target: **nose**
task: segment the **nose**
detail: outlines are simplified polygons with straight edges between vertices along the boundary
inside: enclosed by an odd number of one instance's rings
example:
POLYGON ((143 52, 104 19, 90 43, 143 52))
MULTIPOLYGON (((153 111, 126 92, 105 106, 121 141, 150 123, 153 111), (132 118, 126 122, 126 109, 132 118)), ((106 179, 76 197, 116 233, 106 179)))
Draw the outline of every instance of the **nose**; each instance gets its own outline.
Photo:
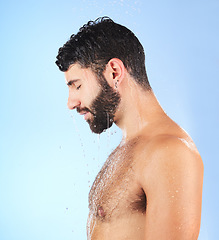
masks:
POLYGON ((74 95, 69 92, 68 102, 67 103, 67 107, 71 110, 72 110, 80 106, 81 104, 81 103, 78 97, 74 95))

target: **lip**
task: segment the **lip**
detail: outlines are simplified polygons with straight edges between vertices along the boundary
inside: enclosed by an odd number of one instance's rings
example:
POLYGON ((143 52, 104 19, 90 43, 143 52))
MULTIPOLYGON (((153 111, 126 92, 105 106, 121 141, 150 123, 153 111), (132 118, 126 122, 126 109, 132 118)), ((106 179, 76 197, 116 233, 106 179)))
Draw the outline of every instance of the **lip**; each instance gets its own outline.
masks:
POLYGON ((87 111, 82 111, 81 110, 80 115, 84 115, 84 119, 87 120, 89 112, 87 111))
POLYGON ((84 115, 88 112, 86 111, 82 111, 78 114, 83 115, 84 115))
POLYGON ((84 115, 84 119, 87 120, 89 116, 89 112, 85 112, 84 115))

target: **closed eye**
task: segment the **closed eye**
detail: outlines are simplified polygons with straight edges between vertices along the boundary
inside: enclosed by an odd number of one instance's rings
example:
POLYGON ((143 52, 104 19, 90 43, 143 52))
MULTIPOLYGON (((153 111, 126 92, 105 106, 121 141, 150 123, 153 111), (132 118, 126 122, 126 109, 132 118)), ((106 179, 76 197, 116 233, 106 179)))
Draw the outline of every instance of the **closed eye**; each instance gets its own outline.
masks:
POLYGON ((76 80, 71 80, 67 82, 67 86, 69 86, 69 87, 73 85, 76 85, 74 84, 80 80, 78 79, 74 79, 76 80))
POLYGON ((80 84, 78 87, 75 88, 78 90, 79 90, 81 86, 80 84))
POLYGON ((73 85, 75 83, 73 81, 69 81, 67 84, 68 87, 69 85, 69 87, 73 85))

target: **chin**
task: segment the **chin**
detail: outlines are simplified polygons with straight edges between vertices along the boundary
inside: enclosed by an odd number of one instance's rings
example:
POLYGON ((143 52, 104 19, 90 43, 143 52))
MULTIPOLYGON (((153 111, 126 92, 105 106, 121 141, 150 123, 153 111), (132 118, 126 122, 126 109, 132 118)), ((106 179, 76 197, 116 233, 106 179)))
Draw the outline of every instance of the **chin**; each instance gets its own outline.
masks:
POLYGON ((112 123, 108 124, 108 126, 104 125, 105 126, 97 125, 90 124, 90 128, 93 133, 97 134, 101 134, 101 133, 106 131, 108 129, 113 125, 113 121, 112 123))

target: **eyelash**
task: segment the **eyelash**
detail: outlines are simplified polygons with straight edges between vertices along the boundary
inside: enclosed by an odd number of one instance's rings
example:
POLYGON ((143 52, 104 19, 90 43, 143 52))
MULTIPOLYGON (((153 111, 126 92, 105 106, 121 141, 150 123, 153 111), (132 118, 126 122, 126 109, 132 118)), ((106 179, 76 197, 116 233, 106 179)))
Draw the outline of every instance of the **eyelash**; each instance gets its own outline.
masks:
POLYGON ((79 90, 81 86, 80 84, 76 89, 79 90))

